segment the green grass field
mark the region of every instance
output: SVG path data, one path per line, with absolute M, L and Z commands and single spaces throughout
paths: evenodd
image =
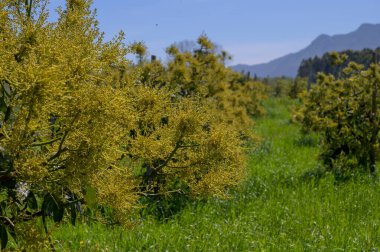
M 299 126 L 290 122 L 291 115 L 288 109 L 295 103 L 285 99 L 271 99 L 266 102 L 267 116 L 258 120 L 254 130 L 263 139 L 259 148 L 252 153 L 249 169 L 249 175 L 240 187 L 230 192 L 230 199 L 213 199 L 203 202 L 190 202 L 183 210 L 164 222 L 147 217 L 132 229 L 112 228 L 99 224 L 79 224 L 74 227 L 67 224 L 54 231 L 52 238 L 58 251 L 357 251 L 377 251 L 380 246 L 380 185 L 377 178 L 361 175 L 344 182 L 337 182 L 332 175 L 321 175 L 318 160 L 318 140 L 316 136 L 300 136 Z

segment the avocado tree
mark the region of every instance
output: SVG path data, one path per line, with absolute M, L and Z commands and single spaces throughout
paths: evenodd
M 362 65 L 353 62 L 349 63 L 347 67 L 341 71 L 338 78 L 331 75 L 321 74 L 318 75 L 317 85 L 304 97 L 304 104 L 301 111 L 301 119 L 303 124 L 304 130 L 314 130 L 322 133 L 322 147 L 321 158 L 328 168 L 338 173 L 350 172 L 354 170 L 363 169 L 375 173 L 376 153 L 379 147 L 378 142 L 379 124 L 378 105 L 379 107 L 378 88 L 378 84 L 380 80 L 379 67 L 374 56 L 373 63 L 368 70 L 364 70 Z M 337 54 L 332 54 L 335 60 L 339 65 L 346 60 Z
M 127 213 L 136 200 L 135 188 L 129 169 L 119 161 L 120 141 L 125 138 L 125 130 L 131 122 L 131 115 L 127 107 L 128 102 L 123 91 L 112 88 L 111 80 L 105 73 L 115 64 L 123 64 L 125 52 L 120 37 L 111 42 L 104 43 L 96 21 L 90 10 L 90 2 L 82 0 L 68 1 L 66 11 L 60 10 L 60 19 L 55 23 L 47 23 L 46 1 L 34 0 L 32 1 L 1 1 L 0 6 L 0 81 L 1 85 L 0 118 L 1 133 L 0 138 L 1 153 L 0 182 L 0 223 L 2 247 L 6 246 L 8 234 L 12 234 L 14 238 L 21 237 L 20 240 L 39 239 L 24 225 L 34 225 L 35 219 L 41 216 L 46 230 L 46 217 L 52 217 L 54 221 L 60 221 L 67 212 L 74 224 L 78 210 L 82 211 L 80 206 L 89 190 L 95 188 L 97 196 L 93 199 L 97 204 L 113 206 L 120 217 Z
M 75 224 L 79 215 L 91 214 L 91 220 L 104 221 L 113 224 L 129 224 L 133 210 L 143 208 L 142 199 L 158 200 L 163 197 L 181 194 L 193 197 L 226 196 L 226 189 L 237 184 L 245 175 L 247 142 L 251 139 L 252 116 L 262 111 L 263 86 L 258 82 L 241 81 L 241 77 L 224 66 L 225 56 L 216 54 L 213 43 L 205 36 L 198 38 L 199 48 L 193 52 L 180 52 L 174 45 L 167 50 L 173 58 L 166 67 L 160 61 L 149 62 L 142 60 L 147 48 L 138 43 L 128 47 L 124 45 L 122 33 L 109 42 L 104 42 L 89 0 L 67 0 L 65 8 L 58 9 L 59 19 L 55 22 L 48 22 L 47 0 L 12 1 L 6 0 L 0 3 L 0 217 L 0 229 L 1 247 L 5 248 L 10 234 L 18 243 L 21 249 L 40 250 L 48 246 L 53 247 L 53 242 L 49 240 L 49 218 L 54 222 L 69 221 Z M 128 52 L 139 54 L 141 61 L 135 65 L 125 59 Z M 42 219 L 42 229 L 37 225 Z

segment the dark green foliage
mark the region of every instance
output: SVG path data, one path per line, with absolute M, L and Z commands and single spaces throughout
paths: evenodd
M 8 242 L 8 235 L 7 230 L 5 226 L 6 225 L 0 224 L 0 235 L 1 245 L 0 249 L 5 248 Z
M 43 216 L 51 216 L 55 222 L 58 222 L 62 220 L 64 212 L 64 208 L 63 203 L 59 201 L 59 200 L 48 193 L 48 194 L 45 195 L 42 205 Z
M 293 79 L 293 82 L 290 87 L 289 93 L 288 93 L 290 98 L 294 99 L 299 98 L 299 96 L 303 91 L 307 90 L 308 86 L 308 82 L 307 82 L 306 78 L 298 78 L 300 77 Z
M 2 150 L 0 148 L 0 193 L 1 191 L 1 190 L 5 190 L 14 189 L 16 184 L 15 178 L 12 174 L 13 169 L 13 165 L 11 160 L 9 156 Z
M 183 193 L 179 192 L 167 196 L 161 195 L 152 195 L 141 199 L 140 203 L 145 206 L 140 212 L 141 217 L 145 218 L 152 217 L 156 218 L 158 220 L 164 221 L 174 217 L 174 216 L 178 214 L 192 201 L 188 194 Z
M 340 65 L 333 64 L 333 59 L 330 53 L 326 53 L 321 57 L 316 57 L 307 59 L 302 61 L 300 67 L 299 67 L 297 76 L 303 78 L 307 78 L 311 83 L 315 83 L 317 80 L 317 75 L 320 71 L 326 74 L 331 74 L 337 78 L 343 68 L 347 67 L 349 62 L 355 62 L 363 65 L 367 70 L 372 62 L 372 55 L 375 51 L 375 53 L 380 54 L 380 47 L 374 50 L 368 49 L 364 49 L 360 51 L 347 50 L 338 53 L 341 55 L 347 55 L 347 60 Z
M 26 203 L 28 208 L 35 211 L 36 210 L 38 209 L 38 205 L 36 197 L 33 192 L 29 192 L 29 193 L 26 199 Z
M 379 68 L 378 64 L 371 64 L 370 69 L 364 70 L 364 66 L 351 62 L 346 67 L 338 73 L 339 78 L 332 75 L 320 74 L 318 76 L 317 84 L 305 98 L 302 113 L 301 119 L 304 131 L 312 130 L 321 132 L 322 136 L 321 149 L 321 153 L 320 157 L 328 169 L 339 176 L 345 176 L 358 169 L 369 170 L 372 174 L 375 170 L 375 154 L 379 147 L 378 140 L 379 127 L 380 119 L 378 115 L 377 110 L 380 104 L 378 98 L 378 86 L 380 81 Z M 345 60 L 337 54 L 331 54 L 334 61 L 342 64 Z
M 318 139 L 315 135 L 307 134 L 303 134 L 293 142 L 297 146 L 303 146 L 314 147 L 318 146 Z

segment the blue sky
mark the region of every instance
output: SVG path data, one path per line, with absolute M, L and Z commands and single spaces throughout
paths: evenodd
M 94 6 L 97 10 L 101 30 L 106 33 L 106 38 L 110 39 L 122 29 L 126 35 L 126 43 L 137 41 L 144 41 L 150 52 L 165 60 L 165 48 L 174 42 L 186 40 L 195 40 L 201 33 L 206 33 L 210 39 L 220 45 L 233 56 L 233 64 L 243 63 L 247 64 L 262 63 L 289 53 L 298 51 L 309 44 L 314 38 L 323 33 L 330 35 L 347 33 L 356 29 L 363 23 L 380 23 L 380 0 L 222 0 L 94 0 Z M 50 0 L 52 8 L 64 2 L 63 0 Z

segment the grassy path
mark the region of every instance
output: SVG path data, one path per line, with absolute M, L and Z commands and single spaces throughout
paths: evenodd
M 75 227 L 65 226 L 56 231 L 54 235 L 58 243 L 57 250 L 106 251 L 262 251 L 344 251 L 348 250 L 375 251 L 380 245 L 380 184 L 371 178 L 360 178 L 344 183 L 335 183 L 333 176 L 326 176 L 318 180 L 309 174 L 318 167 L 317 157 L 318 151 L 315 137 L 300 138 L 298 125 L 289 123 L 290 114 L 288 109 L 291 103 L 285 100 L 269 100 L 266 104 L 268 115 L 258 121 L 255 130 L 264 139 L 259 149 L 252 154 L 249 176 L 239 189 L 232 191 L 230 200 L 212 200 L 190 204 L 179 214 L 165 223 L 161 223 L 147 219 L 132 230 L 110 229 L 100 225 L 79 225 Z

